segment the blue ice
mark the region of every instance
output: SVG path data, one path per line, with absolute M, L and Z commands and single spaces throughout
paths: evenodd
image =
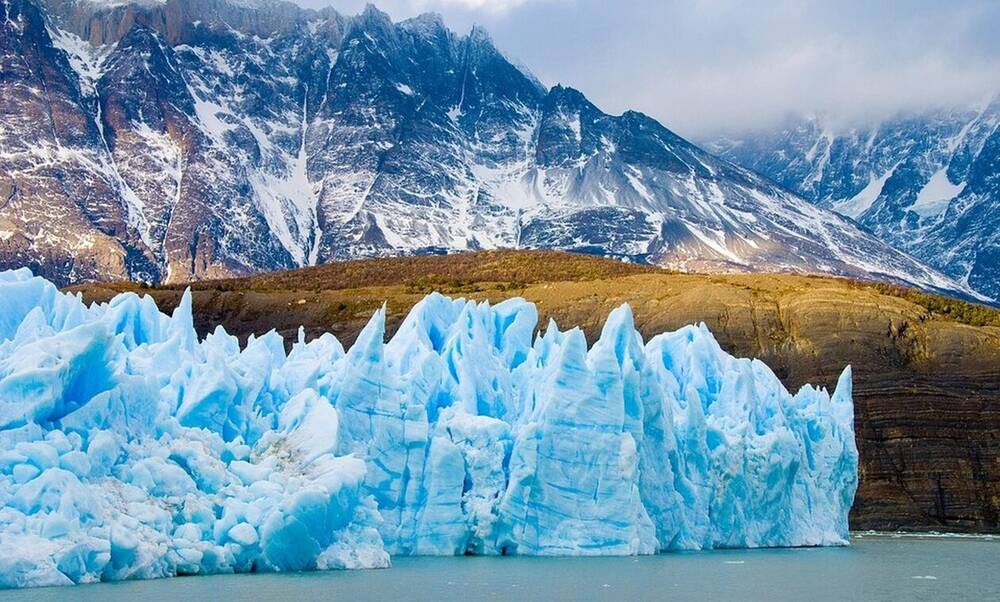
M 552 321 L 539 331 L 536 307 L 519 298 L 492 305 L 431 294 L 415 306 L 392 338 L 385 342 L 385 309 L 377 311 L 348 351 L 330 333 L 307 342 L 301 334 L 288 353 L 277 333 L 252 338 L 243 346 L 220 327 L 200 341 L 193 327 L 190 293 L 169 317 L 149 298 L 127 293 L 93 306 L 25 270 L 0 272 L 0 586 L 20 587 L 214 573 L 386 567 L 392 555 L 628 555 L 711 548 L 842 545 L 848 543 L 848 515 L 858 483 L 850 368 L 844 370 L 832 395 L 808 385 L 792 396 L 764 363 L 727 355 L 703 324 L 642 340 L 627 304 L 612 312 L 592 347 L 578 328 L 563 332 Z

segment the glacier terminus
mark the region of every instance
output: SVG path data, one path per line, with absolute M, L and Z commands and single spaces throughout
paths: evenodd
M 377 311 L 348 351 L 330 334 L 287 346 L 275 332 L 241 343 L 220 327 L 201 340 L 193 327 L 190 293 L 168 317 L 148 298 L 125 292 L 106 304 L 89 304 L 26 270 L 0 272 L 0 587 L 24 587 L 215 573 L 388 567 L 393 555 L 635 555 L 677 550 L 848 544 L 848 515 L 858 482 L 850 367 L 844 370 L 833 394 L 807 385 L 793 396 L 763 362 L 729 356 L 703 324 L 642 340 L 627 304 L 613 311 L 592 346 L 579 329 L 563 331 L 552 321 L 540 329 L 535 305 L 516 298 L 493 305 L 431 294 L 418 303 L 386 343 L 385 309 Z

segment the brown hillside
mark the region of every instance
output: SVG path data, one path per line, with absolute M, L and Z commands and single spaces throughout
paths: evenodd
M 580 325 L 592 341 L 609 311 L 624 302 L 632 304 L 639 330 L 647 337 L 694 322 L 705 321 L 726 349 L 736 355 L 762 358 L 792 390 L 807 382 L 831 386 L 846 363 L 854 366 L 857 437 L 861 454 L 861 483 L 852 516 L 853 528 L 1000 531 L 1000 311 L 905 289 L 838 279 L 791 275 L 695 275 L 674 273 L 585 256 L 550 252 L 485 252 L 446 256 L 367 260 L 193 285 L 196 324 L 202 334 L 220 324 L 242 337 L 275 329 L 290 339 L 301 323 L 311 337 L 330 330 L 349 345 L 373 311 L 385 301 L 391 332 L 413 304 L 430 291 L 492 302 L 519 295 L 537 304 L 543 322 L 553 316 L 562 326 Z M 88 300 L 103 300 L 132 285 L 94 285 L 80 288 Z M 146 289 L 166 312 L 174 307 L 182 291 L 175 289 Z

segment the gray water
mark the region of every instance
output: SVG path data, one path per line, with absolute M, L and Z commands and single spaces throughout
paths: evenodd
M 843 548 L 722 551 L 671 554 L 634 558 L 396 558 L 391 569 L 371 571 L 341 571 L 300 574 L 266 574 L 189 577 L 162 580 L 0 592 L 0 601 L 159 602 L 273 600 L 282 602 L 388 600 L 545 600 L 678 600 L 701 599 L 724 600 L 1000 600 L 1000 539 L 865 536 L 855 537 L 852 546 Z

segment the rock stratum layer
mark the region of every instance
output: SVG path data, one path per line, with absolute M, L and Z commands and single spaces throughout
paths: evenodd
M 912 291 L 836 279 L 781 275 L 706 275 L 670 273 L 652 268 L 572 254 L 529 252 L 487 252 L 449 256 L 360 261 L 233 280 L 195 284 L 193 292 L 195 323 L 203 334 L 220 324 L 241 338 L 275 329 L 291 339 L 301 323 L 310 338 L 332 330 L 345 344 L 354 340 L 369 316 L 387 300 L 387 332 L 394 332 L 411 307 L 433 289 L 478 300 L 498 301 L 516 294 L 536 304 L 542 318 L 580 326 L 591 341 L 599 335 L 604 317 L 619 304 L 628 303 L 635 313 L 637 328 L 646 338 L 704 320 L 727 353 L 763 359 L 791 391 L 806 383 L 834 383 L 839 366 L 853 365 L 857 441 L 860 451 L 860 484 L 851 516 L 851 528 L 1000 532 L 1000 344 L 1000 311 Z M 130 285 L 83 287 L 87 299 L 106 300 Z M 164 309 L 176 306 L 181 290 L 146 289 Z
M 493 305 L 430 295 L 415 305 L 389 341 L 385 342 L 385 309 L 378 309 L 347 352 L 330 333 L 306 342 L 303 332 L 287 354 L 279 334 L 250 337 L 245 346 L 221 328 L 199 341 L 193 326 L 191 296 L 186 293 L 171 317 L 160 313 L 152 299 L 127 293 L 91 306 L 23 270 L 0 273 L 0 581 L 10 587 L 240 571 L 268 571 L 387 566 L 390 554 L 510 554 L 543 555 L 649 554 L 664 550 L 845 544 L 857 479 L 850 369 L 844 370 L 834 394 L 807 386 L 792 396 L 764 363 L 725 354 L 703 324 L 656 336 L 644 344 L 626 304 L 612 311 L 592 348 L 579 328 L 562 333 L 553 321 L 537 336 L 537 309 L 520 298 Z

